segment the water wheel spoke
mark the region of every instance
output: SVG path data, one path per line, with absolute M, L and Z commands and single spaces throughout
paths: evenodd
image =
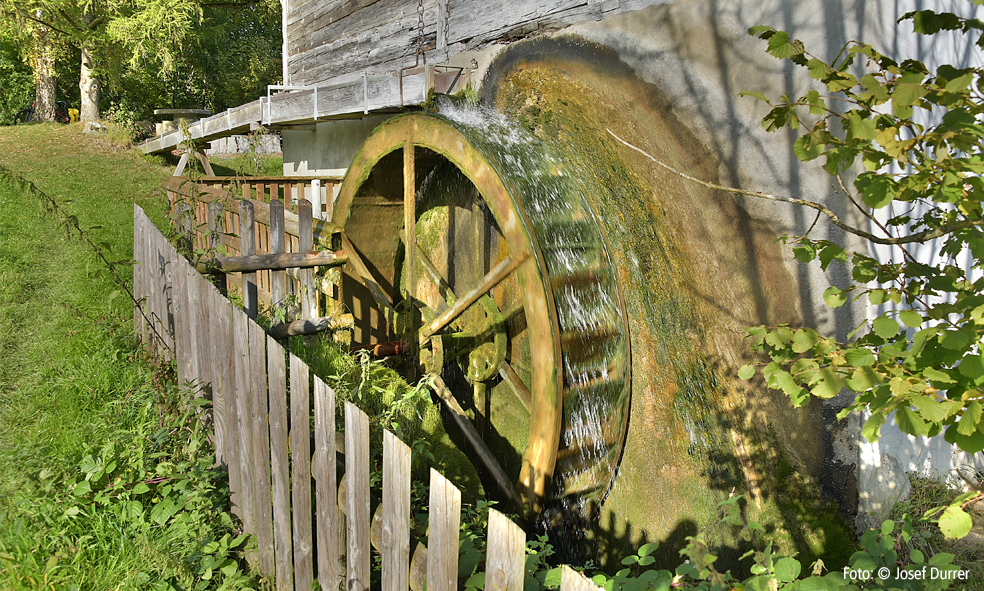
M 506 473 L 463 410 L 453 394 L 439 375 L 431 374 L 435 391 L 441 399 L 448 407 L 452 416 L 475 451 L 479 458 L 492 475 L 502 492 L 518 507 L 522 507 L 522 502 Z
M 516 373 L 508 362 L 502 361 L 499 367 L 499 374 L 508 385 L 519 401 L 528 412 L 532 409 L 532 395 L 521 379 Z
M 450 295 L 452 301 L 456 300 L 457 298 L 448 283 L 423 249 L 419 244 L 415 242 L 416 257 L 433 283 L 438 287 L 439 292 L 442 297 L 446 301 Z M 401 231 L 400 236 L 406 249 L 410 248 L 405 231 Z M 448 306 L 442 301 L 437 304 L 444 306 L 445 310 Z
M 361 278 L 364 284 L 370 291 L 373 297 L 380 306 L 384 308 L 389 312 L 390 318 L 394 318 L 396 314 L 389 296 L 385 292 L 372 275 L 359 252 L 359 251 L 344 232 L 341 237 L 344 248 L 349 255 L 349 262 Z
M 420 336 L 420 343 L 424 342 L 434 334 L 443 329 L 483 296 L 500 283 L 515 270 L 530 256 L 527 252 L 519 255 L 510 255 L 485 276 L 477 287 L 468 292 L 451 307 L 422 329 Z

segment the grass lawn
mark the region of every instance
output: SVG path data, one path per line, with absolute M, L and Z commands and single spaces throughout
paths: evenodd
M 140 205 L 158 224 L 164 219 L 166 205 L 159 183 L 173 171 L 173 165 L 121 149 L 108 140 L 82 135 L 80 126 L 42 125 L 0 127 L 0 214 L 0 589 L 191 589 L 251 587 L 258 583 L 245 572 L 221 473 L 212 469 L 208 445 L 193 416 L 172 401 L 173 387 L 166 382 L 167 368 L 152 369 L 132 338 L 132 303 L 90 245 L 64 222 L 74 219 L 111 262 L 132 259 L 133 203 Z M 130 279 L 131 268 L 126 263 L 116 266 L 124 279 Z

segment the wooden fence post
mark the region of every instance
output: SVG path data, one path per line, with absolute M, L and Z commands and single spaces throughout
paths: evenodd
M 380 535 L 380 549 L 382 556 L 382 591 L 407 591 L 409 584 L 409 569 L 411 469 L 411 452 L 409 447 L 389 431 L 385 431 L 383 443 L 383 510 L 382 527 Z
M 270 202 L 270 254 L 281 254 L 285 252 L 284 208 L 283 202 L 275 199 Z M 271 307 L 277 308 L 284 305 L 284 299 L 287 293 L 287 279 L 286 270 L 273 270 L 271 276 Z M 285 321 L 289 320 L 285 316 Z
M 290 354 L 290 406 L 291 418 L 290 425 L 293 523 L 294 571 L 295 590 L 300 591 L 310 589 L 313 581 L 313 558 L 314 552 L 312 534 L 311 490 L 310 409 L 309 368 L 302 360 Z
M 346 400 L 345 407 L 346 522 L 347 570 L 346 591 L 365 591 L 369 590 L 370 560 L 371 556 L 369 535 L 370 529 L 369 484 L 369 428 L 367 415 L 350 402 Z
M 428 536 L 427 591 L 457 591 L 461 492 L 438 472 L 432 468 L 430 474 L 430 482 Z
M 292 537 L 290 512 L 289 469 L 287 446 L 288 437 L 286 352 L 276 340 L 267 336 L 267 358 L 268 364 L 271 460 L 274 524 L 276 575 L 277 591 L 293 591 Z
M 301 287 L 301 319 L 312 319 L 318 317 L 317 296 L 314 289 L 314 269 L 307 268 L 298 270 Z M 298 244 L 299 252 L 304 253 L 310 252 L 314 250 L 313 235 L 313 219 L 311 202 L 306 199 L 301 199 L 298 203 L 298 221 L 299 227 Z
M 341 575 L 338 565 L 338 541 L 336 536 L 338 519 L 335 420 L 335 393 L 322 379 L 314 376 L 314 403 L 315 449 L 313 460 L 312 472 L 316 481 L 316 507 L 318 578 L 322 589 L 333 590 L 337 588 Z
M 253 204 L 249 201 L 241 200 L 240 205 L 239 231 L 240 237 L 240 255 L 245 256 L 255 255 L 255 221 Z M 242 273 L 243 307 L 248 317 L 254 320 L 257 316 L 257 297 L 256 272 Z

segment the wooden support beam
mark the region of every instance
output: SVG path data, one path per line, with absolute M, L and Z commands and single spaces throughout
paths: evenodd
M 276 338 L 283 338 L 291 336 L 305 335 L 325 331 L 334 331 L 350 329 L 354 326 L 354 317 L 350 314 L 343 314 L 345 315 L 308 319 L 303 319 L 284 324 L 279 322 L 275 324 L 270 328 L 269 333 Z
M 305 253 L 289 253 L 230 257 L 219 257 L 212 259 L 202 259 L 195 268 L 201 273 L 213 271 L 232 272 L 251 272 L 263 270 L 284 270 L 292 268 L 310 268 L 318 266 L 335 267 L 344 265 L 349 262 L 347 253 L 343 251 L 316 251 Z

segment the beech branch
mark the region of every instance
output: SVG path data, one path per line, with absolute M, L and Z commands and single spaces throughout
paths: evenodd
M 621 143 L 643 155 L 661 167 L 674 174 L 697 184 L 713 189 L 762 199 L 799 205 L 813 209 L 823 214 L 836 226 L 849 233 L 878 244 L 889 245 L 899 245 L 935 239 L 963 229 L 984 225 L 984 218 L 977 220 L 966 220 L 902 237 L 888 238 L 880 237 L 842 222 L 834 212 L 822 204 L 807 200 L 778 196 L 756 191 L 751 191 L 720 185 L 702 180 L 677 170 L 623 139 L 607 128 L 608 133 Z

